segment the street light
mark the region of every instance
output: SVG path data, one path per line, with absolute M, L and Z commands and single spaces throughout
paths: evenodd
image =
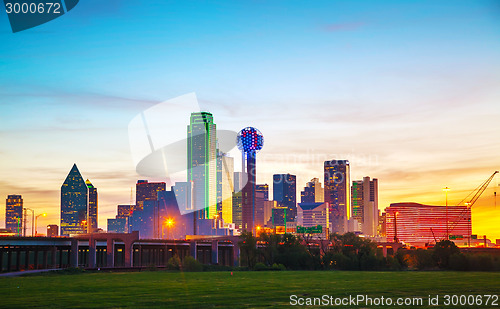
M 40 214 L 35 217 L 35 235 L 36 237 L 38 233 L 37 232 L 37 221 L 38 217 L 42 216 L 45 217 L 46 215 L 46 213 L 41 213 L 43 214 Z
M 168 238 L 168 234 L 169 230 L 175 223 L 173 218 L 169 218 L 165 221 L 165 225 L 167 226 L 167 240 Z
M 448 219 L 448 193 L 450 190 L 450 188 L 446 187 L 442 189 L 445 193 L 446 207 L 446 239 L 449 240 L 449 236 Z
M 394 217 L 394 242 L 396 243 L 400 242 L 398 241 L 397 232 L 397 217 L 399 213 L 399 212 L 396 211 Z
M 470 214 L 468 218 L 468 237 L 469 235 L 468 240 L 468 246 L 470 249 L 471 235 L 471 213 L 470 209 L 471 203 L 466 201 L 465 206 L 469 208 L 469 214 Z

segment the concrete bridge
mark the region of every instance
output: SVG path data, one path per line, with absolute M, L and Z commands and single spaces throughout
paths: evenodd
M 131 233 L 102 233 L 82 234 L 72 237 L 0 237 L 0 272 L 5 272 L 38 269 L 81 267 L 90 269 L 99 268 L 122 268 L 159 267 L 166 266 L 169 259 L 176 255 L 182 260 L 187 256 L 191 256 L 204 264 L 232 266 L 238 266 L 239 256 L 238 237 L 232 236 L 210 236 L 179 240 L 149 239 L 139 239 L 138 231 Z

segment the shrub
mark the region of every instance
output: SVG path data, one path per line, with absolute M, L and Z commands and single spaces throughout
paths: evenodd
M 175 255 L 168 260 L 167 265 L 167 269 L 172 270 L 179 270 L 181 267 L 181 263 L 180 258 L 176 255 Z
M 459 271 L 463 271 L 467 270 L 467 259 L 464 254 L 460 253 L 453 253 L 449 258 L 449 269 Z
M 256 271 L 260 271 L 269 270 L 269 268 L 264 264 L 259 262 L 255 264 L 254 269 Z
M 279 264 L 275 263 L 271 266 L 271 270 L 280 271 L 286 270 L 286 268 L 283 264 Z
M 468 261 L 469 270 L 480 271 L 491 271 L 495 269 L 493 262 L 492 256 L 487 254 L 469 254 L 471 255 L 467 255 L 467 263 Z
M 183 267 L 182 267 L 184 271 L 193 271 L 198 272 L 203 270 L 203 265 L 198 261 L 191 256 L 187 256 L 184 260 L 182 264 Z

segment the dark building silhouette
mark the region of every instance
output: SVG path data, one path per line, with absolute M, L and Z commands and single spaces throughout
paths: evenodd
M 62 236 L 68 236 L 71 234 L 85 233 L 86 229 L 88 200 L 88 188 L 75 163 L 61 186 L 61 214 L 60 223 Z
M 88 212 L 89 210 L 88 220 L 87 224 L 89 225 L 89 232 L 96 232 L 98 228 L 98 197 L 97 188 L 93 186 L 91 182 L 87 179 L 86 184 L 88 188 Z
M 274 174 L 273 177 L 273 200 L 277 201 L 282 207 L 287 207 L 287 222 L 296 222 L 296 216 L 297 212 L 296 203 L 296 176 L 289 174 Z
M 330 208 L 329 218 L 331 223 L 330 227 L 334 233 L 338 233 L 342 234 L 348 231 L 347 221 L 350 217 L 351 212 L 350 205 L 351 200 L 350 195 L 350 168 L 349 161 L 345 160 L 333 160 L 324 162 L 324 201 L 328 203 Z
M 186 235 L 192 235 L 194 230 L 194 212 L 189 212 L 183 215 L 182 216 L 176 196 L 176 192 L 172 189 L 171 191 L 163 191 L 158 193 L 159 217 L 157 218 L 158 222 L 159 233 L 161 238 L 176 239 L 184 239 Z
M 15 234 L 20 236 L 22 234 L 23 220 L 22 222 L 23 216 L 23 200 L 21 195 L 8 195 L 6 201 L 5 227 Z

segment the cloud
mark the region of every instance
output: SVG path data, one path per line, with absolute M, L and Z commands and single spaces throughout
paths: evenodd
M 323 27 L 324 30 L 328 32 L 351 31 L 357 30 L 362 27 L 366 25 L 366 23 L 362 22 L 352 22 L 348 23 L 336 23 L 328 24 Z

